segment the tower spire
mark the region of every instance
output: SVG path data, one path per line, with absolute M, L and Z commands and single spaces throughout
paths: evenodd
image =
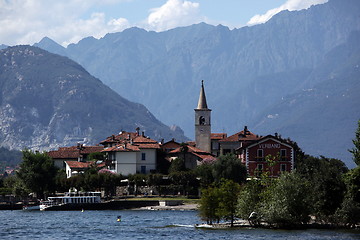
M 208 109 L 206 99 L 204 87 L 204 80 L 202 80 L 202 84 L 200 92 L 198 104 L 197 109 Z

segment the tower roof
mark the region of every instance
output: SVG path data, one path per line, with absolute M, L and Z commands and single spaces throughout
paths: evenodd
M 206 99 L 204 87 L 203 81 L 204 82 L 202 79 L 202 84 L 200 92 L 198 104 L 197 109 L 208 109 Z

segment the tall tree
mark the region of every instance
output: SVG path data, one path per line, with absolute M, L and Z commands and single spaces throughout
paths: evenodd
M 55 186 L 55 178 L 57 170 L 52 160 L 46 153 L 34 152 L 30 150 L 23 150 L 23 161 L 20 165 L 20 169 L 17 173 L 17 175 L 21 180 L 24 184 L 26 188 L 36 193 L 38 198 L 44 198 L 44 193 L 54 192 Z
M 346 188 L 342 175 L 346 173 L 348 170 L 344 163 L 339 160 L 326 158 L 322 156 L 319 158 L 310 156 L 306 156 L 298 163 L 297 172 L 312 185 L 310 196 L 312 197 L 312 206 L 313 208 L 312 213 L 316 218 L 318 220 L 330 221 L 333 215 L 340 206 L 342 202 Z
M 232 180 L 225 179 L 221 181 L 220 187 L 220 191 L 221 197 L 219 203 L 219 207 L 217 210 L 217 215 L 221 217 L 222 219 L 226 220 L 230 220 L 231 226 L 232 228 L 234 225 L 234 221 L 236 216 L 238 199 L 240 190 L 240 185 Z
M 212 186 L 202 190 L 202 193 L 199 206 L 199 216 L 209 224 L 213 224 L 214 221 L 219 222 L 220 218 L 217 214 L 217 210 L 219 207 L 219 203 L 221 196 L 219 189 L 219 188 Z
M 353 159 L 355 163 L 359 166 L 360 164 L 360 119 L 358 122 L 358 127 L 355 134 L 355 139 L 352 140 L 354 145 L 354 148 L 350 149 L 349 152 L 353 154 Z
M 292 172 L 293 173 L 286 173 L 281 175 L 279 179 L 275 182 L 273 187 L 269 188 L 270 192 L 267 199 L 262 200 L 260 211 L 261 215 L 266 222 L 282 227 L 306 223 L 309 221 L 310 209 L 309 189 L 309 184 L 296 173 Z
M 239 159 L 233 154 L 228 154 L 219 157 L 218 161 L 215 162 L 213 166 L 213 174 L 215 181 L 219 182 L 223 179 L 228 179 L 233 181 L 237 183 L 241 183 L 246 181 L 247 171 L 245 165 L 242 164 L 240 159 Z

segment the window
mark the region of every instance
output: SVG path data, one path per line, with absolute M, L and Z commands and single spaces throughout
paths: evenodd
M 146 153 L 142 153 L 141 156 L 141 160 L 146 160 Z
M 262 173 L 263 169 L 263 164 L 257 164 L 256 168 L 254 172 L 257 177 L 260 177 Z
M 280 171 L 282 172 L 286 171 L 286 164 L 281 164 L 280 167 Z
M 281 160 L 286 160 L 286 149 L 281 149 L 280 152 L 280 156 Z
M 264 160 L 263 157 L 264 159 L 264 154 L 263 149 L 257 149 L 257 158 L 259 161 L 263 161 Z
M 200 116 L 199 121 L 199 125 L 205 125 L 205 118 L 202 116 Z
M 146 174 L 146 166 L 141 166 L 141 172 L 142 174 Z
M 231 149 L 223 149 L 223 155 L 225 155 L 229 153 L 231 153 Z

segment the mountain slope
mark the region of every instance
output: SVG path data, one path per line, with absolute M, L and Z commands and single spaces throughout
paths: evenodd
M 143 105 L 131 102 L 121 97 L 116 93 L 97 79 L 93 77 L 81 66 L 67 58 L 56 55 L 35 47 L 25 46 L 17 46 L 0 50 L 0 120 L 0 141 L 2 146 L 20 149 L 24 148 L 49 149 L 59 146 L 75 144 L 80 141 L 89 144 L 94 144 L 112 134 L 123 130 L 134 131 L 137 126 L 148 135 L 156 139 L 168 139 L 175 138 L 180 140 L 185 139 L 180 129 L 173 131 L 155 118 Z
M 159 33 L 151 32 L 136 28 L 128 29 L 122 32 L 109 34 L 98 40 L 92 37 L 84 39 L 78 43 L 70 45 L 65 49 L 66 55 L 78 62 L 92 74 L 126 98 L 142 102 L 160 119 L 166 123 L 180 125 L 185 131 L 186 135 L 192 138 L 194 133 L 193 110 L 196 106 L 201 79 L 205 80 L 205 88 L 209 107 L 212 109 L 212 132 L 226 132 L 230 134 L 237 132 L 245 125 L 261 134 L 275 132 L 274 128 L 285 129 L 287 122 L 281 122 L 277 125 L 259 125 L 268 110 L 277 106 L 281 100 L 293 95 L 300 94 L 306 89 L 313 88 L 329 77 L 327 72 L 333 69 L 322 66 L 333 49 L 346 42 L 351 32 L 360 30 L 360 2 L 356 0 L 329 0 L 329 3 L 314 6 L 306 10 L 290 12 L 284 11 L 278 14 L 264 24 L 232 30 L 220 25 L 215 27 L 203 23 Z M 296 112 L 311 112 L 314 106 L 310 100 L 301 105 L 296 105 Z M 319 120 L 308 123 L 315 128 L 310 137 L 321 134 L 323 124 Z M 333 118 L 333 124 L 343 127 L 334 129 L 334 133 L 345 127 L 347 132 L 353 131 L 353 125 L 344 125 L 339 119 Z M 301 136 L 282 134 L 286 137 L 290 137 L 294 140 L 302 139 L 299 145 L 306 144 Z M 321 119 L 318 111 L 312 111 L 314 119 Z M 330 112 L 337 107 L 329 105 L 325 110 Z M 357 123 L 356 115 L 348 120 Z M 347 152 L 348 144 L 346 149 L 338 147 L 338 151 Z M 304 114 L 302 121 L 311 121 Z M 322 144 L 320 139 L 313 144 Z M 352 139 L 348 135 L 347 143 Z M 295 124 L 293 128 L 301 128 Z M 318 154 L 312 151 L 308 154 Z
M 288 96 L 272 107 L 263 112 L 258 116 L 267 116 L 261 118 L 255 127 L 259 132 L 265 132 L 269 128 L 288 136 L 296 136 L 296 139 L 304 150 L 313 154 L 339 158 L 340 159 L 351 159 L 351 154 L 345 150 L 352 148 L 352 141 L 355 137 L 355 133 L 357 125 L 356 119 L 360 119 L 360 83 L 359 79 L 360 75 L 360 32 L 355 32 L 350 35 L 348 42 L 335 48 L 326 55 L 324 60 L 309 76 L 305 82 L 317 83 L 312 88 L 306 89 Z M 355 166 L 351 161 L 347 161 L 349 166 Z

